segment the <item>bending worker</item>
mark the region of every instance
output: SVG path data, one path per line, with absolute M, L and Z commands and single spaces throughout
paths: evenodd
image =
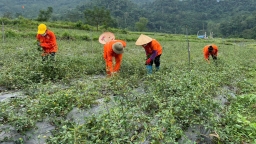
M 218 59 L 217 58 L 218 49 L 217 45 L 213 44 L 209 45 L 206 45 L 203 49 L 204 59 L 209 63 L 210 63 L 209 56 L 210 56 L 210 54 L 214 61 Z
M 38 42 L 37 45 L 41 47 L 42 47 L 43 51 L 42 56 L 41 54 L 42 58 L 43 61 L 47 60 L 49 55 L 50 55 L 50 59 L 54 61 L 55 59 L 55 55 L 58 50 L 58 48 L 55 35 L 54 32 L 50 31 L 45 24 L 41 24 L 38 26 L 38 30 L 36 38 Z
M 152 72 L 152 66 L 154 62 L 157 71 L 159 70 L 160 66 L 160 59 L 162 52 L 162 48 L 160 44 L 157 40 L 151 38 L 151 37 L 141 34 L 139 38 L 137 40 L 135 44 L 141 46 L 145 49 L 146 57 L 147 58 L 145 63 L 147 70 L 148 74 L 151 74 Z
M 106 65 L 106 72 L 108 77 L 112 76 L 116 73 L 119 72 L 121 64 L 122 59 L 122 55 L 126 46 L 126 42 L 122 40 L 112 40 L 108 42 L 104 45 L 104 49 L 103 58 L 105 59 Z M 113 65 L 113 63 L 112 58 L 114 57 L 115 59 L 115 65 Z

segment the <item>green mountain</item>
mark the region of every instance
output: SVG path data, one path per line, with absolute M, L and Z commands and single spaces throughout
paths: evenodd
M 59 16 L 68 12 L 73 9 L 74 9 L 78 6 L 83 6 L 81 5 L 93 3 L 95 2 L 92 0 L 1 0 L 0 7 L 0 16 L 7 15 L 14 17 L 17 15 L 22 15 L 28 18 L 34 18 L 38 16 L 39 12 L 39 10 L 46 10 L 48 6 L 49 7 L 53 7 L 54 11 L 54 15 L 55 15 Z M 141 5 L 146 4 L 153 1 L 154 0 L 132 0 L 130 1 L 137 5 Z
M 9 15 L 10 17 L 14 17 L 18 15 L 23 15 L 24 17 L 31 18 L 35 18 L 38 16 L 39 12 L 39 10 L 45 10 L 49 7 L 52 7 L 54 11 L 54 15 L 60 15 L 71 9 L 73 9 L 77 6 L 79 5 L 83 5 L 86 2 L 91 0 L 82 0 L 84 1 L 78 0 L 1 0 L 0 7 L 0 15 Z
M 196 34 L 199 30 L 204 30 L 208 32 L 213 32 L 216 36 L 231 37 L 256 38 L 255 31 L 256 33 L 256 27 L 253 25 L 256 21 L 256 1 L 254 0 L 82 0 L 56 0 L 52 1 L 48 0 L 3 0 L 0 4 L 0 16 L 14 18 L 21 15 L 24 17 L 33 19 L 37 18 L 40 10 L 45 10 L 49 7 L 53 7 L 53 11 L 50 21 L 69 21 L 76 22 L 78 21 L 85 22 L 84 17 L 84 10 L 91 9 L 94 7 L 101 7 L 110 11 L 112 17 L 115 21 L 117 29 L 118 28 L 138 31 L 135 26 L 140 18 L 145 18 L 148 22 L 145 29 L 147 31 L 153 31 L 171 33 L 181 33 Z

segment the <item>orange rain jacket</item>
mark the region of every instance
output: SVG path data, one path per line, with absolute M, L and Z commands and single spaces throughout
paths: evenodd
M 153 60 L 155 59 L 155 57 L 162 54 L 162 48 L 160 44 L 157 40 L 153 39 L 152 41 L 145 46 L 142 46 L 145 50 L 147 56 L 150 56 L 150 59 Z M 158 53 L 154 54 L 154 52 L 155 51 Z
M 117 54 L 113 51 L 112 46 L 113 44 L 117 42 L 121 42 L 123 45 L 123 47 L 126 47 L 126 42 L 121 40 L 114 40 L 107 42 L 104 46 L 104 50 L 103 57 L 105 60 L 106 64 L 106 68 L 107 74 L 111 74 L 113 72 L 118 72 L 120 68 L 122 59 L 122 54 Z M 112 60 L 113 56 L 115 59 L 115 65 L 113 69 L 113 64 Z
M 48 55 L 50 53 L 59 51 L 58 50 L 58 48 L 55 35 L 52 31 L 48 30 L 47 29 L 46 34 L 47 35 L 43 36 L 39 34 L 38 33 L 36 37 L 37 39 L 40 43 L 40 44 L 43 49 L 44 53 L 43 52 L 42 56 Z
M 211 54 L 211 55 L 217 56 L 218 50 L 218 49 L 217 45 L 213 44 L 211 44 L 213 48 L 213 49 L 212 53 L 210 53 L 209 54 L 208 47 L 211 45 L 207 45 L 203 48 L 203 52 L 205 60 L 208 60 L 209 59 L 209 55 Z

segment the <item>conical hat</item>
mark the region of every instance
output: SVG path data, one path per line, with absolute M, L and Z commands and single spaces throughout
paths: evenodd
M 101 34 L 99 38 L 99 42 L 102 44 L 105 44 L 110 41 L 115 39 L 115 35 L 113 33 L 109 32 L 105 32 Z
M 135 44 L 137 45 L 141 45 L 140 46 L 148 43 L 152 41 L 152 40 L 153 39 L 148 36 L 141 34 L 139 38 L 137 40 Z

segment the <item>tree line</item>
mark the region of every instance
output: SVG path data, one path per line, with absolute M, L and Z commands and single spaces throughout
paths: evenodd
M 68 9 L 63 13 L 59 14 L 54 8 L 50 7 L 46 10 L 40 10 L 36 19 L 44 21 L 48 20 L 55 21 L 68 21 L 75 22 L 80 21 L 83 23 L 97 26 L 111 27 L 135 31 L 144 31 L 159 32 L 185 34 L 187 29 L 188 34 L 196 34 L 200 30 L 208 32 L 213 32 L 214 36 L 221 37 L 231 37 L 252 38 L 256 38 L 255 32 L 256 28 L 254 24 L 256 20 L 256 1 L 252 0 L 170 0 L 154 0 L 149 1 L 141 0 L 95 0 L 91 1 L 84 1 L 84 3 L 72 9 Z M 44 15 L 48 15 L 45 18 Z

